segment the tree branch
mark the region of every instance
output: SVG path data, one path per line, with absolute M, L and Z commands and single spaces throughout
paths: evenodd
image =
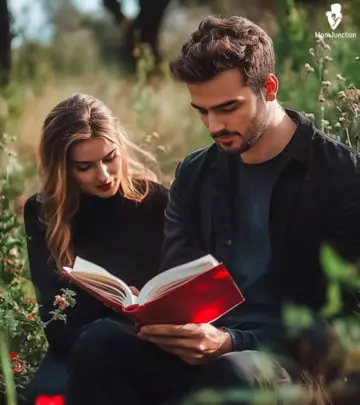
M 115 20 L 118 24 L 120 24 L 127 19 L 125 15 L 123 13 L 121 9 L 121 4 L 116 0 L 103 0 L 103 3 L 106 9 L 108 9 L 113 16 Z

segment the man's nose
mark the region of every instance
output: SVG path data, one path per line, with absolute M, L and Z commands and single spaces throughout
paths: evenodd
M 109 179 L 110 175 L 109 174 L 107 165 L 106 165 L 102 163 L 99 166 L 97 173 L 97 180 L 101 183 L 106 183 Z
M 208 129 L 211 135 L 215 135 L 222 131 L 225 127 L 224 123 L 215 115 L 217 114 L 209 114 L 208 117 Z

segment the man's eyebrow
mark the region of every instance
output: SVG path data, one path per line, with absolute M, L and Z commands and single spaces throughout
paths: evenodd
M 224 108 L 232 105 L 241 101 L 243 100 L 241 98 L 237 98 L 235 99 L 229 100 L 223 103 L 213 106 L 209 107 L 209 110 L 216 110 Z M 208 110 L 203 107 L 197 105 L 192 102 L 191 101 L 191 106 L 199 110 Z
M 91 161 L 75 161 L 74 159 L 73 163 L 80 164 L 89 164 L 94 162 Z M 116 151 L 116 148 L 114 148 L 114 149 L 101 159 L 101 160 L 105 159 L 110 156 L 110 155 Z

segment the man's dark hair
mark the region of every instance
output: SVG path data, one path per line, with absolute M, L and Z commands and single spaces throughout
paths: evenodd
M 209 16 L 201 22 L 198 28 L 191 36 L 190 40 L 184 44 L 178 56 L 169 64 L 171 76 L 176 80 L 187 83 L 199 83 L 204 82 L 229 69 L 238 68 L 242 74 L 245 85 L 249 85 L 257 93 L 264 85 L 264 81 L 267 75 L 275 72 L 275 58 L 272 40 L 262 28 L 245 18 L 236 16 L 224 17 Z

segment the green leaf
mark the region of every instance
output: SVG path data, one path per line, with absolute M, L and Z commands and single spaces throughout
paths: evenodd
M 284 323 L 288 329 L 290 334 L 295 335 L 301 330 L 309 327 L 314 324 L 314 317 L 312 313 L 309 308 L 300 306 L 296 306 L 292 304 L 285 304 L 282 309 L 282 318 Z
M 320 257 L 322 266 L 325 272 L 325 273 L 329 280 L 338 280 L 344 277 L 344 275 L 351 276 L 351 266 L 340 258 L 329 245 L 324 245 L 321 251 Z
M 0 223 L 5 223 L 11 221 L 13 217 L 13 214 L 8 212 L 3 213 L 0 217 Z
M 12 240 L 14 241 L 9 241 L 6 246 L 8 251 L 9 251 L 13 248 L 15 248 L 13 247 L 22 248 L 23 244 L 20 241 L 16 240 Z
M 329 282 L 339 282 L 348 286 L 355 290 L 360 289 L 360 279 L 356 273 L 355 268 L 352 264 L 350 264 L 345 261 L 328 245 L 324 245 L 320 253 L 320 260 L 326 276 Z
M 339 283 L 334 281 L 335 282 L 331 282 L 327 289 L 327 301 L 326 305 L 322 308 L 321 313 L 325 316 L 331 316 L 336 314 L 340 312 L 342 308 L 341 290 L 340 285 Z

